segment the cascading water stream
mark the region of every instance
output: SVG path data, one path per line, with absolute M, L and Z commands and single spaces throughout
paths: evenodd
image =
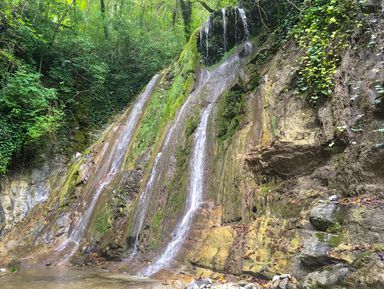
M 130 112 L 127 119 L 124 124 L 124 127 L 120 132 L 118 128 L 111 132 L 116 134 L 116 138 L 112 147 L 108 141 L 105 144 L 101 152 L 101 157 L 108 151 L 107 159 L 103 159 L 103 162 L 96 174 L 99 180 L 96 186 L 90 188 L 91 190 L 95 188 L 95 191 L 90 202 L 87 206 L 85 212 L 79 220 L 74 225 L 67 239 L 56 248 L 57 251 L 62 251 L 70 247 L 64 258 L 60 263 L 65 263 L 77 251 L 79 244 L 88 224 L 94 208 L 102 192 L 108 184 L 110 184 L 121 167 L 126 151 L 132 139 L 134 132 L 146 103 L 149 100 L 151 93 L 159 78 L 159 75 L 155 75 L 151 80 L 144 91 L 139 97 L 138 100 Z
M 222 8 L 222 12 L 223 22 L 223 40 L 224 52 L 227 52 L 227 24 L 226 9 L 224 8 Z
M 138 212 L 135 223 L 133 231 L 134 237 L 134 242 L 132 251 L 128 259 L 129 260 L 133 258 L 137 255 L 138 251 L 139 236 L 144 222 L 148 206 L 149 206 L 150 194 L 159 168 L 158 167 L 159 161 L 161 158 L 162 154 L 160 151 L 156 157 L 153 167 L 151 171 L 149 179 L 145 187 L 144 193 L 140 196 L 138 207 L 137 213 Z
M 195 92 L 190 94 L 185 102 L 182 106 L 172 126 L 168 132 L 163 144 L 161 152 L 158 153 L 151 171 L 149 179 L 141 196 L 139 202 L 137 212 L 135 219 L 135 223 L 133 231 L 134 241 L 133 248 L 128 259 L 126 260 L 130 260 L 136 256 L 138 252 L 138 248 L 139 238 L 148 208 L 150 199 L 152 195 L 153 184 L 154 185 L 158 179 L 161 170 L 160 165 L 163 160 L 163 151 L 165 151 L 169 142 L 175 134 L 176 128 L 179 124 L 181 119 L 185 114 L 190 106 L 191 101 L 194 101 Z M 209 78 L 209 72 L 206 70 L 202 70 L 199 80 L 196 87 L 202 87 Z
M 170 262 L 176 257 L 188 234 L 194 216 L 202 201 L 204 191 L 207 145 L 208 123 L 215 104 L 217 100 L 224 92 L 232 87 L 240 75 L 241 68 L 239 55 L 234 55 L 213 71 L 209 75 L 205 83 L 193 92 L 194 97 L 203 97 L 202 101 L 205 101 L 209 103 L 202 113 L 200 119 L 199 125 L 196 131 L 194 140 L 192 156 L 189 165 L 189 169 L 190 173 L 188 187 L 189 192 L 186 207 L 186 213 L 176 227 L 171 235 L 172 239 L 168 244 L 163 252 L 154 263 L 140 272 L 139 275 L 146 276 L 150 276 L 170 265 Z M 204 95 L 209 98 L 204 99 Z
M 206 41 L 206 59 L 208 59 L 209 55 L 209 37 L 211 22 L 211 15 L 206 22 L 204 26 L 205 37 Z
M 247 21 L 246 13 L 245 13 L 244 9 L 240 8 L 235 9 L 238 10 L 240 17 L 242 21 L 245 35 L 245 41 L 247 41 L 249 39 L 250 35 L 249 29 Z

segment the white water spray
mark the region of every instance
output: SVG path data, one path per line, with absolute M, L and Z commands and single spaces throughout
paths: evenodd
M 208 59 L 209 53 L 209 37 L 211 21 L 211 15 L 206 22 L 204 26 L 205 37 L 206 41 L 206 59 Z
M 227 24 L 226 9 L 224 8 L 222 8 L 222 12 L 223 22 L 223 40 L 224 52 L 227 52 Z
M 162 153 L 160 152 L 157 156 L 154 163 L 149 179 L 145 187 L 144 193 L 140 196 L 137 213 L 138 212 L 135 223 L 133 231 L 134 237 L 135 237 L 132 251 L 129 257 L 129 260 L 133 258 L 137 255 L 138 251 L 139 236 L 145 219 L 146 214 L 150 199 L 150 193 L 152 189 L 159 167 L 159 160 L 161 159 Z
M 242 21 L 245 35 L 245 40 L 248 40 L 250 36 L 249 28 L 248 26 L 247 19 L 244 9 L 240 8 L 237 8 L 238 12 L 239 10 L 240 17 Z

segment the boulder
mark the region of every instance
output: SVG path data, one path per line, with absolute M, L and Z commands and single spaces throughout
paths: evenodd
M 322 231 L 326 231 L 331 225 L 335 224 L 336 220 L 336 214 L 338 207 L 339 206 L 335 203 L 321 203 L 312 209 L 310 213 L 310 217 L 309 217 L 312 224 L 316 229 Z
M 331 249 L 328 243 L 327 243 L 333 235 L 324 233 L 317 233 L 318 235 L 314 234 L 306 239 L 304 243 L 303 249 L 299 257 L 302 263 L 306 266 L 312 269 L 317 268 L 334 263 L 337 260 L 330 256 Z
M 301 284 L 301 289 L 306 289 L 317 288 L 316 286 L 323 288 L 323 287 L 330 288 L 336 288 L 335 286 L 342 284 L 345 278 L 349 271 L 350 270 L 342 265 L 337 265 L 329 271 L 329 269 L 322 271 L 316 271 L 309 274 L 305 277 Z

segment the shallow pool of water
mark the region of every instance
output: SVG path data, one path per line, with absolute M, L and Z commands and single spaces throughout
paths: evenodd
M 50 268 L 38 268 L 23 270 L 18 271 L 20 272 L 5 274 L 7 275 L 0 276 L 0 289 L 70 289 L 114 289 L 126 288 L 133 289 L 146 289 L 165 288 L 159 283 L 152 280 L 133 277 L 126 274 L 116 273 L 112 273 L 75 269 L 59 267 L 54 267 Z

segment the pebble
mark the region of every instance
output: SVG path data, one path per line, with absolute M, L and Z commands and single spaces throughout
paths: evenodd
M 334 195 L 333 195 L 329 197 L 329 200 L 332 201 L 337 201 L 338 200 L 338 196 Z

